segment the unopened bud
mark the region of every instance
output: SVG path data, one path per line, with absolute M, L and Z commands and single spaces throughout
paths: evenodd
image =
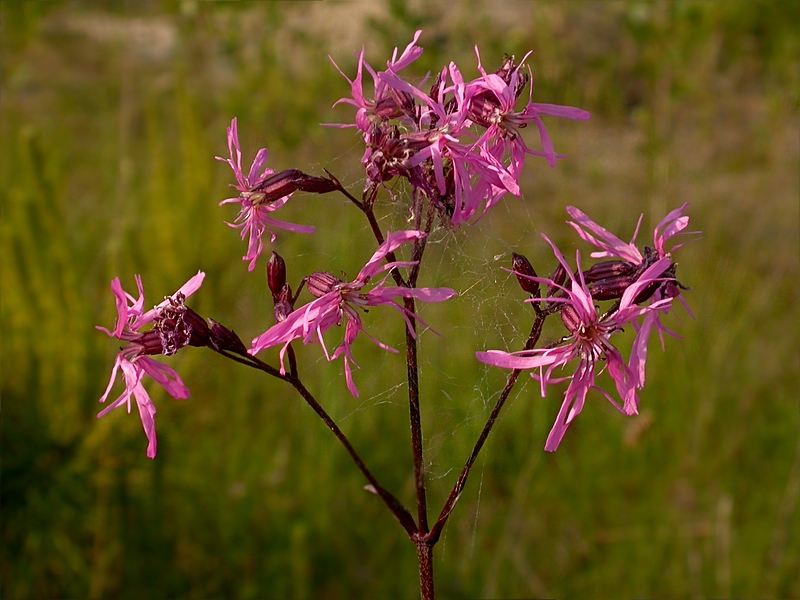
M 521 288 L 528 293 L 537 298 L 540 296 L 539 291 L 539 282 L 531 280 L 530 277 L 537 277 L 537 274 L 527 258 L 520 254 L 512 253 L 512 269 L 516 277 Z
M 278 295 L 274 297 L 275 303 L 273 313 L 276 323 L 279 323 L 285 320 L 294 311 L 291 296 L 291 289 L 288 285 L 284 285 L 282 289 Z
M 211 334 L 210 342 L 212 346 L 218 350 L 222 350 L 231 351 L 238 354 L 245 354 L 247 350 L 244 344 L 235 332 L 225 327 L 219 323 L 209 318 L 208 321 L 211 326 L 210 330 Z
M 338 182 L 328 178 L 303 175 L 302 177 L 298 177 L 295 182 L 299 190 L 312 193 L 322 194 L 337 190 L 339 186 Z
M 609 278 L 630 275 L 637 269 L 636 265 L 625 261 L 613 260 L 615 261 L 606 261 L 598 263 L 583 272 L 584 278 L 587 284 Z
M 621 276 L 611 277 L 592 282 L 587 284 L 589 290 L 593 299 L 600 301 L 619 299 L 622 297 L 628 287 L 636 282 L 636 276 L 632 275 L 623 275 Z
M 296 182 L 297 179 L 305 176 L 302 172 L 296 169 L 291 169 L 276 173 L 268 177 L 250 192 L 251 197 L 258 198 L 259 203 L 263 203 L 268 204 L 289 195 L 298 189 Z
M 560 262 L 550 277 L 550 280 L 554 283 L 548 286 L 547 297 L 552 297 L 564 293 L 561 289 L 567 278 L 567 271 L 563 265 Z
M 575 309 L 570 305 L 566 304 L 560 312 L 562 322 L 570 333 L 575 333 L 582 323 Z
M 628 287 L 636 281 L 641 273 L 641 267 L 626 261 L 613 260 L 600 262 L 583 272 L 584 279 L 593 299 L 600 301 L 620 299 Z
M 277 298 L 286 283 L 286 268 L 285 261 L 273 250 L 267 266 L 267 278 L 268 286 L 273 296 L 273 300 Z

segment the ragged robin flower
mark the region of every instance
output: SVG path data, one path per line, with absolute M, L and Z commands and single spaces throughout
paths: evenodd
M 668 249 L 667 244 L 671 239 L 679 236 L 696 235 L 700 233 L 685 231 L 689 224 L 689 217 L 684 214 L 688 207 L 688 202 L 671 211 L 654 228 L 652 247 L 646 246 L 641 250 L 635 245 L 642 221 L 640 217 L 630 242 L 626 243 L 591 219 L 579 209 L 570 206 L 565 210 L 574 221 L 568 221 L 582 239 L 599 249 L 590 255 L 596 258 L 608 258 L 612 260 L 597 264 L 585 274 L 592 280 L 589 284 L 595 299 L 604 299 L 601 294 L 606 294 L 608 298 L 617 297 L 632 281 L 636 281 L 645 270 L 658 261 L 669 259 L 668 267 L 658 280 L 643 288 L 634 302 L 640 303 L 648 301 L 652 304 L 659 304 L 664 298 L 678 299 L 689 315 L 693 316 L 681 290 L 688 289 L 676 280 L 677 263 L 672 262 L 672 253 L 684 244 L 676 244 Z M 662 305 L 659 310 L 648 311 L 634 323 L 637 333 L 633 355 L 639 359 L 633 366 L 637 387 L 641 388 L 644 382 L 646 350 L 650 334 L 657 330 L 663 347 L 663 334 L 679 337 L 662 323 L 661 319 L 671 308 L 671 304 Z
M 399 59 L 397 48 L 385 70 L 377 71 L 365 62 L 363 47 L 359 55 L 356 77 L 351 80 L 337 67 L 350 84 L 351 97 L 338 100 L 356 107 L 355 123 L 337 125 L 341 127 L 357 127 L 362 133 L 366 148 L 362 160 L 366 173 L 365 191 L 382 186 L 395 177 L 406 177 L 414 188 L 422 191 L 454 227 L 476 221 L 507 194 L 521 196 L 519 180 L 526 155 L 542 155 L 552 167 L 562 155 L 557 155 L 542 119 L 545 115 L 578 120 L 589 119 L 589 113 L 577 108 L 532 102 L 529 92 L 527 104 L 518 110 L 517 102 L 531 82 L 531 74 L 521 72 L 521 66 L 508 57 L 497 72 L 487 73 L 478 61 L 479 78 L 466 81 L 453 61 L 442 68 L 429 84 L 427 77 L 418 85 L 411 84 L 401 72 L 423 52 L 416 44 L 420 35 L 418 31 Z M 522 140 L 521 131 L 531 123 L 538 129 L 542 150 L 533 150 Z M 372 97 L 363 87 L 363 69 L 368 71 L 374 81 Z
M 469 112 L 471 120 L 487 129 L 476 143 L 489 154 L 499 156 L 510 154 L 509 171 L 518 178 L 526 154 L 544 156 L 550 166 L 555 167 L 558 157 L 541 116 L 545 115 L 582 121 L 590 119 L 590 113 L 579 108 L 543 103 L 533 103 L 532 98 L 533 85 L 531 73 L 521 73 L 521 68 L 531 52 L 527 52 L 518 65 L 512 57 L 506 57 L 500 69 L 493 73 L 487 73 L 481 65 L 479 50 L 476 45 L 475 51 L 478 58 L 478 69 L 483 75 L 468 84 Z M 542 151 L 534 151 L 525 144 L 520 131 L 532 122 L 536 125 L 542 146 Z M 529 85 L 528 102 L 520 112 L 516 107 L 518 99 Z
M 302 188 L 302 183 L 314 179 L 297 170 L 288 170 L 277 173 L 265 165 L 268 155 L 268 149 L 262 148 L 258 151 L 246 176 L 243 172 L 241 162 L 242 157 L 238 136 L 237 121 L 234 117 L 227 131 L 229 158 L 215 157 L 219 160 L 228 163 L 234 173 L 237 182 L 233 187 L 240 192 L 239 196 L 223 200 L 220 204 L 238 203 L 242 206 L 234 223 L 227 223 L 232 227 L 240 229 L 242 239 L 248 236 L 248 251 L 242 260 L 249 261 L 248 270 L 252 271 L 263 249 L 262 235 L 268 231 L 273 242 L 276 236 L 272 229 L 281 229 L 297 233 L 314 233 L 314 226 L 299 225 L 275 219 L 270 215 L 286 204 L 294 192 Z
M 634 372 L 611 341 L 611 337 L 621 331 L 624 326 L 633 322 L 642 314 L 668 307 L 673 298 L 666 298 L 646 306 L 637 305 L 634 301 L 643 288 L 659 280 L 670 263 L 668 258 L 659 259 L 644 272 L 623 294 L 617 309 L 613 312 L 601 313 L 595 305 L 580 268 L 580 254 L 576 253 L 577 275 L 567 264 L 562 254 L 550 240 L 543 236 L 549 243 L 569 280 L 564 285 L 552 279 L 536 277 L 514 272 L 517 276 L 545 285 L 560 292 L 544 298 L 530 298 L 525 302 L 560 303 L 560 315 L 569 334 L 553 346 L 515 352 L 493 350 L 475 353 L 478 360 L 490 365 L 511 369 L 537 369 L 531 376 L 540 381 L 542 398 L 546 395 L 546 389 L 549 384 L 570 380 L 555 423 L 546 441 L 545 450 L 556 451 L 569 425 L 582 410 L 589 390 L 598 389 L 622 414 L 631 415 L 637 412 L 639 383 Z M 614 384 L 621 403 L 596 384 L 597 377 L 607 370 Z M 574 361 L 578 361 L 574 373 L 565 377 L 556 377 L 556 370 L 564 369 Z M 638 365 L 640 357 L 632 355 L 631 362 Z
M 249 352 L 253 355 L 269 347 L 282 346 L 280 353 L 281 373 L 286 374 L 284 359 L 290 343 L 299 339 L 305 344 L 319 342 L 328 361 L 332 361 L 343 355 L 346 384 L 353 396 L 359 396 L 353 380 L 352 367 L 357 366 L 351 352 L 351 346 L 361 332 L 380 348 L 392 352 L 398 352 L 370 335 L 365 330 L 359 313 L 375 306 L 388 306 L 399 312 L 405 320 L 409 331 L 413 334 L 412 319 L 424 324 L 419 317 L 397 302 L 395 298 L 411 298 L 427 302 L 440 302 L 455 296 L 456 292 L 448 288 L 414 288 L 386 285 L 391 269 L 411 267 L 415 262 L 402 261 L 383 263 L 386 256 L 404 244 L 423 238 L 426 234 L 420 231 L 402 231 L 390 233 L 352 282 L 345 282 L 330 273 L 318 272 L 306 278 L 306 287 L 316 299 L 288 314 L 285 318 L 253 340 L 252 347 Z M 325 344 L 323 337 L 332 327 L 340 325 L 346 320 L 342 345 L 330 353 Z M 374 276 L 386 271 L 382 280 L 366 292 L 362 291 Z
M 148 439 L 147 456 L 152 459 L 156 456 L 157 442 L 155 428 L 156 408 L 142 383 L 144 375 L 148 375 L 164 388 L 175 399 L 187 399 L 191 393 L 174 370 L 150 357 L 157 355 L 172 355 L 185 345 L 207 346 L 211 334 L 207 324 L 201 317 L 184 305 L 184 300 L 200 287 L 206 275 L 200 271 L 174 294 L 150 310 L 144 311 L 144 294 L 140 275 L 135 276 L 139 297 L 135 298 L 123 290 L 119 278 L 112 280 L 111 289 L 115 297 L 118 317 L 113 331 L 99 326 L 99 330 L 112 337 L 127 343 L 116 357 L 108 386 L 99 402 L 106 402 L 116 379 L 118 371 L 122 371 L 125 389 L 119 397 L 98 414 L 98 419 L 119 406 L 127 406 L 127 411 L 131 411 L 131 398 L 135 399 L 144 431 Z M 153 329 L 142 332 L 142 328 L 151 324 Z

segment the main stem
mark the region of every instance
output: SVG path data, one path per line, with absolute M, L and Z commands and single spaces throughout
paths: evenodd
M 434 600 L 433 543 L 429 543 L 423 447 L 423 440 L 420 409 L 418 359 L 415 322 L 412 320 L 406 331 L 407 368 L 409 403 L 409 411 L 418 518 L 418 532 L 412 539 L 416 545 L 419 567 L 421 599 L 426 600 Z M 415 288 L 427 237 L 414 242 L 411 259 L 414 263 L 408 277 L 408 287 Z M 415 194 L 415 228 L 419 229 L 421 222 L 421 194 Z M 433 224 L 434 212 L 430 205 L 424 228 L 425 233 L 430 233 Z M 404 305 L 409 314 L 415 314 L 415 302 L 413 298 L 404 298 Z
M 427 512 L 427 506 L 423 457 L 423 445 L 419 396 L 418 364 L 417 347 L 415 333 L 406 329 L 406 335 L 409 412 L 417 505 L 418 521 L 418 531 L 422 534 L 428 533 Z M 405 307 L 410 313 L 414 313 L 415 304 L 413 298 L 406 298 L 404 303 Z M 414 327 L 413 321 L 410 326 Z
M 419 565 L 420 585 L 421 600 L 434 600 L 433 556 L 433 548 L 434 544 L 426 540 L 416 539 L 415 541 Z

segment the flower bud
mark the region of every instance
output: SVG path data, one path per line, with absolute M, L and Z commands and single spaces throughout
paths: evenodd
M 620 299 L 628 287 L 636 282 L 636 276 L 632 275 L 622 275 L 620 276 L 610 277 L 589 283 L 587 285 L 593 299 L 600 301 Z
M 301 176 L 294 181 L 299 190 L 312 193 L 323 194 L 339 189 L 339 184 L 335 181 L 331 179 L 322 177 L 317 177 L 306 175 Z
M 291 297 L 291 289 L 288 285 L 284 285 L 280 293 L 274 297 L 275 301 L 273 313 L 276 323 L 279 323 L 285 320 L 294 310 Z
M 233 352 L 239 354 L 246 354 L 247 348 L 235 332 L 225 327 L 219 323 L 209 318 L 208 321 L 211 326 L 210 329 L 211 334 L 210 345 L 218 350 L 224 350 Z
M 563 265 L 560 262 L 550 277 L 551 281 L 556 285 L 548 285 L 547 298 L 563 294 L 563 291 L 558 286 L 563 286 L 567 278 L 567 272 Z
M 521 288 L 528 293 L 537 298 L 540 297 L 539 290 L 539 282 L 531 280 L 530 277 L 537 277 L 536 272 L 526 257 L 520 254 L 512 253 L 512 269 L 516 277 Z
M 302 172 L 296 169 L 289 169 L 271 175 L 255 187 L 248 194 L 252 201 L 259 204 L 268 204 L 276 201 L 292 193 L 298 189 L 296 182 L 297 179 L 305 176 Z
M 609 278 L 630 275 L 636 270 L 636 265 L 625 261 L 617 260 L 599 262 L 583 272 L 584 278 L 587 284 Z
M 567 329 L 571 334 L 576 332 L 582 323 L 581 320 L 576 311 L 571 305 L 566 304 L 560 312 L 562 322 Z
M 627 288 L 637 280 L 642 271 L 637 265 L 625 261 L 614 260 L 597 263 L 582 273 L 593 298 L 600 301 L 620 299 Z
M 273 296 L 275 301 L 286 283 L 286 268 L 285 261 L 273 250 L 267 266 L 267 278 L 268 286 Z

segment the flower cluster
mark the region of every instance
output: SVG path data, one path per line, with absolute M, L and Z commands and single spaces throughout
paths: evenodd
M 272 295 L 275 324 L 253 339 L 249 350 L 234 332 L 193 312 L 183 302 L 201 286 L 205 274 L 200 272 L 154 308 L 145 312 L 141 278 L 136 276 L 138 299 L 123 290 L 118 278 L 111 283 L 119 317 L 113 330 L 97 328 L 126 344 L 116 357 L 108 387 L 100 400 L 105 403 L 121 370 L 125 391 L 97 417 L 135 400 L 148 441 L 147 457 L 156 456 L 155 406 L 141 382 L 147 374 L 176 399 L 188 398 L 190 392 L 174 370 L 150 357 L 173 354 L 187 345 L 204 346 L 296 385 L 300 383 L 292 342 L 319 343 L 328 362 L 342 357 L 347 389 L 355 396 L 353 344 L 362 333 L 382 350 L 398 352 L 366 332 L 360 315 L 371 307 L 388 306 L 400 314 L 411 337 L 416 337 L 416 323 L 428 327 L 415 312 L 415 301 L 442 302 L 457 295 L 451 288 L 416 288 L 419 261 L 437 216 L 453 226 L 474 223 L 507 194 L 521 197 L 520 178 L 527 155 L 543 156 L 551 167 L 564 156 L 556 153 L 542 118 L 547 116 L 586 121 L 590 113 L 577 108 L 533 102 L 529 52 L 518 62 L 507 56 L 495 72 L 485 71 L 476 46 L 477 76 L 468 81 L 453 61 L 422 83 L 412 84 L 400 74 L 422 55 L 419 30 L 401 53 L 397 47 L 382 71 L 365 62 L 363 47 L 359 55 L 353 80 L 334 64 L 350 84 L 350 96 L 336 101 L 356 107 L 354 122 L 335 126 L 356 129 L 364 142 L 365 187 L 359 201 L 329 173 L 317 178 L 294 168 L 277 172 L 267 166 L 268 150 L 262 147 L 245 173 L 235 117 L 227 130 L 228 158 L 215 157 L 231 166 L 237 194 L 220 202 L 240 206 L 233 224 L 248 241 L 244 259 L 252 272 L 264 249 L 263 236 L 276 240 L 275 229 L 310 234 L 315 227 L 290 223 L 273 217 L 298 191 L 319 194 L 339 191 L 366 214 L 378 247 L 352 282 L 321 270 L 303 278 L 296 295 L 286 282 L 286 262 L 273 250 L 267 266 L 268 287 Z M 631 241 L 626 244 L 575 207 L 567 207 L 571 227 L 595 249 L 591 256 L 602 261 L 584 269 L 578 252 L 573 267 L 545 235 L 559 264 L 550 278 L 539 277 L 525 257 L 513 255 L 512 269 L 535 309 L 537 321 L 557 314 L 566 329 L 565 337 L 548 347 L 534 348 L 539 336 L 518 353 L 491 350 L 475 354 L 483 363 L 510 369 L 532 369 L 544 397 L 548 385 L 569 380 L 563 402 L 544 449 L 556 450 L 569 425 L 582 410 L 590 389 L 597 389 L 621 412 L 629 416 L 638 412 L 638 392 L 644 387 L 647 344 L 652 333 L 675 335 L 661 321 L 677 299 L 687 308 L 671 253 L 681 245 L 667 246 L 674 237 L 687 234 L 686 204 L 668 214 L 655 229 L 652 248 L 635 246 L 641 218 Z M 411 189 L 413 227 L 384 235 L 372 205 L 381 189 L 398 189 L 389 181 L 404 178 Z M 627 360 L 611 341 L 627 325 L 637 334 Z M 279 346 L 279 370 L 256 357 L 262 350 Z M 332 328 L 343 325 L 342 340 L 331 352 L 325 339 Z M 530 123 L 536 126 L 539 142 L 532 148 L 521 135 Z M 616 397 L 601 388 L 596 381 L 607 371 L 616 389 Z M 299 308 L 294 307 L 303 287 L 315 298 Z M 400 261 L 394 253 L 403 246 L 412 246 L 411 260 Z M 428 217 L 424 227 L 417 202 L 427 201 Z M 563 376 L 558 373 L 574 362 L 576 370 Z M 372 82 L 365 86 L 365 70 Z M 408 370 L 417 369 L 413 357 Z M 602 311 L 596 304 L 611 303 Z
M 362 159 L 367 175 L 367 188 L 378 186 L 396 177 L 406 178 L 414 188 L 422 191 L 457 226 L 481 216 L 507 193 L 520 197 L 519 178 L 527 154 L 544 156 L 552 167 L 558 158 L 541 117 L 547 115 L 579 120 L 589 119 L 589 113 L 581 109 L 533 102 L 530 71 L 522 67 L 530 52 L 519 63 L 507 56 L 497 72 L 489 73 L 482 68 L 477 48 L 479 77 L 466 82 L 458 67 L 452 62 L 437 73 L 427 92 L 403 79 L 399 73 L 423 53 L 416 44 L 421 32 L 417 31 L 412 41 L 398 57 L 396 49 L 385 71 L 376 71 L 365 61 L 363 47 L 359 56 L 356 77 L 351 80 L 339 69 L 350 84 L 352 96 L 338 100 L 356 107 L 355 123 L 340 126 L 358 128 L 367 147 Z M 519 131 L 534 122 L 539 132 L 541 150 L 534 150 L 525 143 Z M 364 92 L 364 69 L 372 77 L 373 91 L 371 98 Z M 519 111 L 516 106 L 527 87 L 529 91 L 525 106 Z
M 569 222 L 584 240 L 601 250 L 591 254 L 596 258 L 610 257 L 616 259 L 599 263 L 584 271 L 580 263 L 580 252 L 576 253 L 576 263 L 574 271 L 553 243 L 545 236 L 560 264 L 551 278 L 538 278 L 527 261 L 519 255 L 515 256 L 514 271 L 524 290 L 534 296 L 527 301 L 535 303 L 537 311 L 559 312 L 568 334 L 560 342 L 548 347 L 512 352 L 493 350 L 476 353 L 478 360 L 490 365 L 513 369 L 538 369 L 531 375 L 540 381 L 543 398 L 548 384 L 569 380 L 560 411 L 545 444 L 546 451 L 556 451 L 569 425 L 582 410 L 589 390 L 597 389 L 623 414 L 630 415 L 638 413 L 638 392 L 645 384 L 645 365 L 649 336 L 653 330 L 670 333 L 660 321 L 660 316 L 670 311 L 674 299 L 681 297 L 681 285 L 675 277 L 676 266 L 665 246 L 669 239 L 683 232 L 688 225 L 685 204 L 667 215 L 654 230 L 654 248 L 645 247 L 642 253 L 632 242 L 625 244 L 573 206 L 566 209 L 574 221 Z M 612 336 L 622 331 L 627 324 L 633 326 L 637 332 L 628 363 L 611 341 Z M 597 377 L 606 369 L 615 386 L 621 404 L 596 384 Z M 555 371 L 563 368 L 577 360 L 575 371 L 567 377 L 555 377 Z M 615 301 L 608 310 L 602 311 L 594 304 L 598 301 Z M 548 297 L 540 298 L 540 284 L 547 285 Z

